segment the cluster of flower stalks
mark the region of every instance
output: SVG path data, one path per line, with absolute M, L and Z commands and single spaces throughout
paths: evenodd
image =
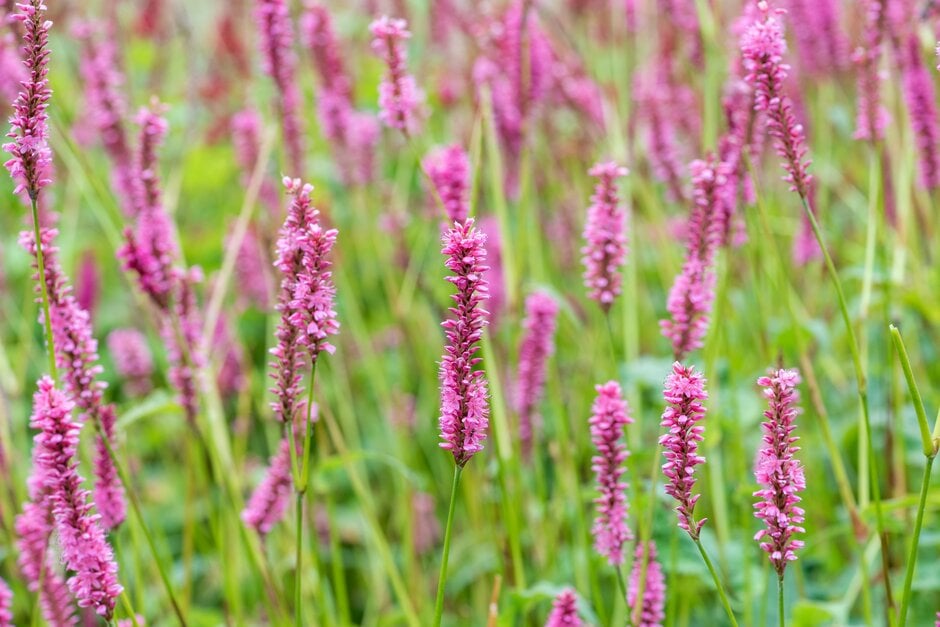
M 940 400 L 936 362 L 940 151 L 933 51 L 940 1 L 859 0 L 857 12 L 834 0 L 624 0 L 436 0 L 408 14 L 407 3 L 238 0 L 217 8 L 164 0 L 110 6 L 25 0 L 0 4 L 0 106 L 9 119 L 6 200 L 0 239 L 0 626 L 181 624 L 654 626 L 808 624 L 940 625 L 937 577 L 917 581 L 917 559 L 936 543 L 937 493 L 929 484 L 940 445 L 940 414 L 932 429 L 925 406 Z M 897 325 L 902 322 L 918 332 L 916 370 Z

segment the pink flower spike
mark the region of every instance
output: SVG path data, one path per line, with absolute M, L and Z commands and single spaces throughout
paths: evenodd
M 281 123 L 282 137 L 286 149 L 288 161 L 285 168 L 297 175 L 303 175 L 305 171 L 304 127 L 303 122 L 303 100 L 297 77 L 297 60 L 294 48 L 294 37 L 290 14 L 286 0 L 255 0 L 255 19 L 260 36 L 262 59 L 262 70 L 274 81 L 278 94 L 276 106 Z
M 596 386 L 597 396 L 592 406 L 592 415 L 589 421 L 592 439 L 598 453 L 592 457 L 592 469 L 595 473 L 599 496 L 594 500 L 597 514 L 592 529 L 595 550 L 607 559 L 612 566 L 619 567 L 624 561 L 624 545 L 633 537 L 627 523 L 628 517 L 626 491 L 629 485 L 621 479 L 626 470 L 624 464 L 629 455 L 626 445 L 622 442 L 625 426 L 633 422 L 618 383 L 610 381 L 604 384 Z
M 387 71 L 379 88 L 380 119 L 383 123 L 408 135 L 414 134 L 418 130 L 421 111 L 424 101 L 424 94 L 417 85 L 414 77 L 407 73 L 407 57 L 406 42 L 411 36 L 404 19 L 394 19 L 387 16 L 382 16 L 371 23 L 370 31 L 374 38 L 371 44 L 373 51 L 385 62 Z
M 272 458 L 261 482 L 252 494 L 241 516 L 246 525 L 256 530 L 262 537 L 267 535 L 283 517 L 288 507 L 293 483 L 291 471 L 291 458 L 289 437 L 283 437 L 280 443 L 277 452 Z
M 12 603 L 13 599 L 12 592 L 1 576 L 0 579 L 0 627 L 13 627 Z
M 31 0 L 16 5 L 20 11 L 9 18 L 23 24 L 23 59 L 28 73 L 16 100 L 13 104 L 13 115 L 10 120 L 11 129 L 7 136 L 14 140 L 2 146 L 4 151 L 10 153 L 11 157 L 4 165 L 9 171 L 16 185 L 14 193 L 19 194 L 24 191 L 33 202 L 38 200 L 40 189 L 50 183 L 52 156 L 48 143 L 48 115 L 46 111 L 51 94 L 48 84 L 48 37 L 52 22 L 45 19 L 46 7 L 42 0 Z
M 697 466 L 706 461 L 698 455 L 698 442 L 702 441 L 704 426 L 698 423 L 705 418 L 705 407 L 701 404 L 707 397 L 704 377 L 692 368 L 675 362 L 670 373 L 666 378 L 663 396 L 668 405 L 662 416 L 661 426 L 668 430 L 659 440 L 666 462 L 662 468 L 667 481 L 665 491 L 677 501 L 678 526 L 688 532 L 691 538 L 697 541 L 702 527 L 707 520 L 695 521 L 693 514 L 695 505 L 701 496 L 692 493 L 696 480 L 694 473 Z
M 553 609 L 546 622 L 544 627 L 579 627 L 583 624 L 578 614 L 577 597 L 574 591 L 570 588 L 564 590 L 556 596 L 553 602 Z
M 804 519 L 804 510 L 797 505 L 801 500 L 797 494 L 806 488 L 802 464 L 794 455 L 799 449 L 795 444 L 799 438 L 791 434 L 795 428 L 795 419 L 802 412 L 798 406 L 799 394 L 795 387 L 800 383 L 800 376 L 797 370 L 777 369 L 758 379 L 758 385 L 764 388 L 763 395 L 768 401 L 769 409 L 764 412 L 763 441 L 756 465 L 755 476 L 762 488 L 753 494 L 761 500 L 755 504 L 755 516 L 765 522 L 766 528 L 759 531 L 755 536 L 763 550 L 767 552 L 778 576 L 782 578 L 787 562 L 797 559 L 795 552 L 804 545 L 803 541 L 794 538 L 794 534 L 806 532 L 801 526 Z
M 782 61 L 787 50 L 782 24 L 777 14 L 771 10 L 765 0 L 758 2 L 760 18 L 745 31 L 740 44 L 747 81 L 755 91 L 755 111 L 766 113 L 768 121 L 768 133 L 774 140 L 778 155 L 784 159 L 783 166 L 787 173 L 785 180 L 791 183 L 791 189 L 805 199 L 809 199 L 809 187 L 811 179 L 808 169 L 810 162 L 806 157 L 808 151 L 803 126 L 797 122 L 790 99 L 785 95 L 783 83 L 788 74 L 790 67 Z
M 923 60 L 917 35 L 912 31 L 906 40 L 900 46 L 898 52 L 904 96 L 919 157 L 920 180 L 923 186 L 928 189 L 940 188 L 940 153 L 937 148 L 940 143 L 940 129 L 937 122 L 938 115 L 935 90 L 933 80 Z
M 41 616 L 51 625 L 62 626 L 76 625 L 78 621 L 67 585 L 57 571 L 59 563 L 50 547 L 53 531 L 52 505 L 47 496 L 42 474 L 44 470 L 36 465 L 36 451 L 34 446 L 33 457 L 33 474 L 30 478 L 30 501 L 25 504 L 22 513 L 15 519 L 15 529 L 17 537 L 18 565 L 30 592 L 38 592 Z
M 557 324 L 558 304 L 553 297 L 543 292 L 536 292 L 527 297 L 525 305 L 526 317 L 523 323 L 525 331 L 519 350 L 519 358 L 515 405 L 519 418 L 519 437 L 524 459 L 530 460 L 535 430 L 539 428 L 541 420 L 538 410 L 546 380 L 548 359 L 554 351 L 554 337 Z
M 50 378 L 44 377 L 38 383 L 38 390 L 35 394 L 31 426 L 39 431 L 35 439 L 37 470 L 42 478 L 52 504 L 56 530 L 63 559 L 68 569 L 74 573 L 67 581 L 69 589 L 81 608 L 88 607 L 107 620 L 111 620 L 117 598 L 123 590 L 117 580 L 118 567 L 97 516 L 92 513 L 93 504 L 88 501 L 88 492 L 82 486 L 83 480 L 77 471 L 77 452 L 80 426 L 71 419 L 72 402 L 56 388 Z
M 488 323 L 488 315 L 481 305 L 488 297 L 485 235 L 475 227 L 473 218 L 469 218 L 463 223 L 456 223 L 443 236 L 442 254 L 446 257 L 445 266 L 454 274 L 445 278 L 456 287 L 457 292 L 451 296 L 456 305 L 448 309 L 453 316 L 442 323 L 447 340 L 439 371 L 441 400 L 439 422 L 442 441 L 441 448 L 451 451 L 458 466 L 463 467 L 474 454 L 482 450 L 487 429 L 489 412 L 486 372 L 473 368 L 482 360 L 476 354 L 480 348 L 478 344 Z
M 660 627 L 665 619 L 664 607 L 665 603 L 665 578 L 657 558 L 656 544 L 651 540 L 646 543 L 646 552 L 643 544 L 637 544 L 633 565 L 630 576 L 627 602 L 632 612 L 635 608 L 640 587 L 640 580 L 643 575 L 643 558 L 647 559 L 645 574 L 645 583 L 643 587 L 643 595 L 639 618 L 636 627 Z
M 587 218 L 584 230 L 585 246 L 581 249 L 582 259 L 585 269 L 584 276 L 589 298 L 598 302 L 605 313 L 609 311 L 615 298 L 621 293 L 621 267 L 625 262 L 627 248 L 624 211 L 620 208 L 616 178 L 628 175 L 628 170 L 612 162 L 603 162 L 592 167 L 588 174 L 599 179 L 587 211 Z
M 886 0 L 864 0 L 864 25 L 861 43 L 851 57 L 857 68 L 857 87 L 856 126 L 854 134 L 855 139 L 874 141 L 882 139 L 888 120 L 888 114 L 880 99 L 880 91 L 882 79 L 879 73 L 879 65 L 882 54 L 885 26 Z
M 449 222 L 463 222 L 469 214 L 470 195 L 470 179 L 471 169 L 468 155 L 458 143 L 449 146 L 435 149 L 424 158 L 422 165 L 435 188 L 436 192 L 445 211 Z

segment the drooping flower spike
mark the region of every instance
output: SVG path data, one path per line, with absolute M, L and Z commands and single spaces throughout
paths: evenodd
M 766 551 L 778 575 L 782 577 L 788 562 L 796 559 L 796 551 L 804 545 L 803 541 L 795 538 L 795 534 L 803 533 L 804 510 L 797 505 L 801 500 L 798 495 L 805 487 L 805 479 L 802 465 L 795 455 L 800 449 L 795 444 L 799 439 L 793 435 L 796 417 L 800 414 L 799 395 L 796 387 L 800 382 L 800 376 L 797 370 L 777 369 L 758 379 L 757 383 L 761 387 L 770 407 L 764 413 L 762 446 L 756 463 L 755 476 L 762 488 L 753 494 L 761 499 L 755 505 L 755 515 L 767 525 L 755 535 L 762 549 Z
M 488 426 L 489 407 L 486 376 L 484 370 L 474 368 L 481 360 L 477 355 L 484 328 L 488 325 L 488 315 L 482 305 L 489 295 L 488 290 L 485 242 L 487 237 L 476 227 L 471 217 L 463 223 L 456 223 L 443 236 L 442 254 L 446 257 L 445 266 L 454 274 L 445 278 L 458 290 L 452 296 L 455 305 L 448 309 L 453 316 L 442 322 L 447 340 L 439 371 L 441 401 L 439 421 L 442 441 L 439 447 L 451 451 L 458 466 L 463 467 L 474 454 L 482 450 Z
M 592 529 L 595 550 L 617 568 L 624 562 L 624 545 L 633 538 L 627 522 L 628 517 L 626 493 L 628 485 L 622 478 L 626 470 L 624 464 L 630 453 L 623 442 L 625 426 L 633 422 L 629 414 L 629 409 L 617 382 L 611 381 L 595 387 L 597 395 L 592 407 L 592 415 L 589 421 L 592 440 L 597 452 L 592 458 L 592 469 L 595 473 L 598 495 L 594 500 L 597 514 Z
M 668 404 L 662 416 L 661 426 L 668 430 L 659 440 L 666 462 L 662 468 L 667 481 L 665 491 L 677 501 L 678 526 L 689 534 L 692 539 L 697 541 L 706 519 L 694 520 L 694 508 L 701 495 L 693 494 L 696 467 L 706 461 L 698 453 L 698 444 L 703 438 L 704 426 L 699 424 L 705 417 L 705 407 L 701 404 L 707 397 L 704 377 L 693 368 L 674 362 L 671 373 L 666 378 L 663 396 Z

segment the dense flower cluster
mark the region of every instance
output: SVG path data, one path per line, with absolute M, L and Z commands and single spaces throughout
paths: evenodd
M 770 408 L 764 412 L 762 447 L 756 463 L 755 476 L 762 488 L 753 494 L 761 499 L 755 505 L 755 516 L 764 521 L 766 528 L 759 531 L 754 538 L 760 542 L 761 548 L 766 551 L 778 575 L 782 577 L 787 562 L 796 559 L 795 551 L 803 546 L 803 541 L 794 538 L 795 534 L 804 532 L 802 526 L 805 511 L 797 505 L 801 499 L 797 494 L 806 488 L 802 464 L 793 456 L 800 448 L 794 445 L 799 439 L 792 435 L 795 428 L 795 420 L 801 411 L 798 406 L 799 394 L 796 388 L 800 381 L 799 373 L 795 370 L 777 369 L 758 379 L 758 384 L 763 388 Z
M 679 527 L 688 532 L 692 539 L 697 540 L 706 519 L 694 520 L 694 508 L 700 496 L 692 492 L 696 481 L 695 468 L 706 461 L 698 454 L 698 442 L 702 441 L 704 426 L 698 423 L 705 418 L 705 407 L 701 404 L 707 397 L 704 377 L 693 368 L 674 362 L 671 373 L 666 378 L 663 396 L 668 405 L 662 416 L 661 426 L 668 430 L 659 440 L 666 462 L 662 468 L 667 481 L 665 491 L 679 503 L 675 510 L 678 515 Z
M 447 340 L 439 371 L 441 400 L 439 422 L 442 441 L 440 447 L 451 451 L 458 466 L 464 466 L 474 454 L 482 450 L 488 426 L 489 406 L 485 372 L 474 368 L 482 359 L 476 355 L 483 332 L 488 323 L 487 313 L 480 305 L 489 297 L 488 290 L 485 242 L 487 237 L 475 227 L 473 218 L 469 218 L 463 223 L 456 223 L 443 236 L 442 254 L 446 257 L 445 266 L 454 274 L 445 278 L 458 289 L 452 296 L 455 305 L 448 310 L 454 315 L 442 323 Z
M 583 624 L 578 614 L 577 597 L 574 591 L 570 589 L 565 589 L 556 596 L 553 602 L 553 609 L 546 622 L 544 627 L 579 627 Z
M 584 231 L 585 244 L 581 251 L 585 268 L 584 277 L 589 297 L 598 302 L 604 311 L 608 312 L 614 300 L 621 293 L 621 279 L 620 270 L 625 261 L 627 250 L 627 243 L 625 231 L 625 214 L 620 207 L 616 179 L 627 174 L 627 169 L 612 162 L 603 162 L 592 167 L 588 174 L 599 179 L 592 196 Z
M 597 395 L 592 407 L 592 415 L 589 421 L 592 441 L 598 453 L 592 457 L 592 469 L 595 474 L 599 496 L 594 500 L 597 514 L 592 528 L 595 550 L 607 559 L 612 566 L 620 566 L 624 561 L 624 545 L 633 537 L 627 522 L 628 515 L 626 493 L 628 484 L 621 479 L 626 470 L 624 464 L 629 455 L 626 445 L 622 442 L 626 425 L 633 422 L 618 383 L 611 381 L 595 387 Z
M 765 0 L 758 3 L 760 17 L 742 36 L 740 45 L 745 69 L 747 73 L 746 79 L 755 91 L 755 109 L 766 114 L 769 134 L 774 140 L 777 153 L 784 159 L 783 166 L 787 172 L 786 180 L 791 183 L 792 189 L 805 199 L 809 199 L 809 187 L 811 179 L 808 169 L 810 163 L 806 156 L 808 151 L 803 126 L 797 122 L 790 99 L 784 92 L 784 83 L 790 68 L 782 61 L 787 49 L 781 21 L 770 9 Z
M 515 407 L 519 417 L 519 435 L 523 456 L 528 460 L 531 454 L 535 429 L 539 427 L 540 419 L 538 405 L 542 396 L 546 378 L 548 359 L 554 351 L 554 336 L 557 324 L 558 304 L 553 297 L 543 292 L 535 292 L 527 298 L 525 303 L 526 315 L 523 325 L 525 329 L 519 351 L 518 373 L 516 387 Z
M 13 104 L 14 112 L 10 121 L 11 129 L 7 136 L 14 140 L 2 146 L 4 150 L 12 156 L 4 165 L 10 172 L 16 185 L 15 193 L 25 192 L 33 202 L 38 199 L 40 189 L 50 183 L 52 156 L 48 143 L 48 115 L 46 111 L 51 94 L 48 84 L 48 35 L 52 22 L 45 19 L 46 7 L 42 0 L 29 0 L 29 2 L 18 4 L 19 11 L 9 18 L 23 24 L 23 61 L 27 69 L 27 76 L 16 100 Z
M 88 493 L 82 486 L 83 481 L 77 471 L 77 454 L 80 426 L 71 419 L 72 402 L 56 388 L 51 379 L 44 377 L 38 383 L 30 425 L 39 431 L 35 438 L 34 471 L 41 479 L 51 503 L 56 532 L 63 560 L 72 573 L 67 582 L 70 591 L 77 600 L 79 607 L 89 607 L 109 621 L 112 617 L 116 601 L 123 589 L 117 581 L 117 564 L 99 521 L 99 516 L 92 513 L 92 505 L 88 500 Z
M 630 576 L 627 601 L 631 611 L 635 611 L 641 586 L 641 579 L 644 575 L 643 560 L 646 559 L 645 580 L 642 586 L 643 590 L 641 606 L 636 627 L 660 627 L 665 619 L 665 578 L 661 566 L 657 560 L 656 544 L 651 540 L 643 544 L 637 543 L 633 565 Z

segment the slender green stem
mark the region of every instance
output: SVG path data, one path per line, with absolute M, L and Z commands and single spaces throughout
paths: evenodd
M 733 627 L 739 627 L 724 588 L 719 576 L 705 550 L 700 539 L 695 539 L 694 541 L 714 581 L 719 597 Z
M 922 441 L 923 451 L 928 458 L 933 456 L 937 453 L 931 434 L 925 407 L 915 379 L 908 354 L 899 330 L 893 323 L 889 327 L 892 337 L 911 395 L 918 421 L 918 425 Z
M 55 382 L 58 378 L 55 356 L 54 339 L 52 327 L 50 302 L 47 287 L 44 258 L 39 221 L 37 202 L 36 198 L 31 198 L 31 208 L 34 231 L 38 275 L 44 316 L 47 354 L 49 365 L 49 373 Z
M 803 209 L 822 252 L 826 268 L 836 290 L 839 307 L 849 340 L 849 346 L 857 382 L 857 391 L 862 411 L 865 429 L 867 451 L 870 462 L 869 473 L 876 517 L 876 524 L 881 544 L 882 579 L 886 595 L 886 611 L 890 617 L 894 604 L 890 580 L 890 570 L 887 539 L 880 495 L 878 464 L 874 452 L 866 379 L 855 332 L 852 323 L 843 289 L 819 224 L 805 197 L 800 195 Z
M 777 597 L 778 599 L 778 615 L 779 627 L 785 627 L 784 595 L 784 577 L 781 573 L 778 577 L 778 587 L 777 585 L 778 593 Z
M 905 627 L 910 600 L 912 584 L 917 558 L 919 539 L 924 517 L 932 467 L 935 457 L 928 456 L 926 462 L 915 523 L 914 531 L 911 542 L 905 577 L 898 623 L 899 627 Z
M 440 627 L 442 620 L 443 613 L 444 591 L 446 583 L 447 570 L 450 548 L 453 518 L 454 516 L 459 480 L 462 472 L 462 466 L 455 465 L 450 501 L 446 523 L 442 557 L 435 608 L 435 616 L 434 623 L 435 627 Z
M 295 612 L 294 613 L 296 627 L 302 627 L 303 623 L 303 616 L 301 599 L 302 595 L 302 556 L 303 552 L 302 548 L 303 542 L 303 509 L 304 493 L 300 491 L 296 491 L 296 538 L 295 555 L 296 567 L 294 593 Z

